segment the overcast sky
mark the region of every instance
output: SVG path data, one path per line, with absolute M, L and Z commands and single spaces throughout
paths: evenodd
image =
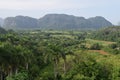
M 10 16 L 22 15 L 26 16 L 30 16 L 35 18 L 39 18 L 47 14 L 57 13 L 60 14 L 66 14 L 78 16 L 82 16 L 86 18 L 91 17 L 98 16 L 102 16 L 109 20 L 110 21 L 114 24 L 118 24 L 116 23 L 120 22 L 120 0 L 0 0 L 0 17 L 4 18 Z

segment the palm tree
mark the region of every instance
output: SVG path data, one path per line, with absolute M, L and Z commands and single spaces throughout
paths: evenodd
M 64 50 L 60 45 L 52 44 L 48 46 L 51 50 L 50 54 L 52 54 L 52 58 L 54 63 L 54 74 L 55 80 L 56 80 L 59 73 L 58 69 L 58 65 L 60 57 L 62 57 L 64 61 L 64 69 L 63 67 L 64 71 L 64 75 L 66 72 L 66 55 Z
M 30 63 L 32 59 L 32 55 L 31 51 L 26 48 L 25 48 L 20 45 L 18 46 L 16 46 L 16 50 L 17 52 L 15 56 L 16 56 L 16 60 L 19 61 L 17 63 L 18 65 L 16 67 L 17 70 L 17 67 L 19 67 L 19 65 L 22 66 L 26 65 L 25 66 L 25 68 L 27 71 L 29 67 L 29 63 Z M 18 71 L 16 71 L 16 72 L 17 72 Z
M 1 71 L 0 69 L 1 73 L 1 80 L 4 80 L 4 76 L 8 74 L 9 72 L 9 68 L 11 65 L 12 53 L 11 55 L 10 48 L 6 48 L 6 44 L 2 44 L 0 47 L 0 64 L 1 62 L 0 67 Z M 8 44 L 7 47 L 9 47 Z

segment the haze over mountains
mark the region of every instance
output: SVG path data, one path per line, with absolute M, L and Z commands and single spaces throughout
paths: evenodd
M 4 21 L 1 17 L 0 20 L 0 26 L 3 26 Z
M 4 22 L 3 27 L 9 29 L 28 29 L 32 28 L 33 29 L 37 28 L 42 29 L 97 29 L 105 27 L 113 26 L 114 25 L 103 17 L 99 16 L 98 16 L 86 19 L 83 17 L 79 17 L 71 15 L 61 14 L 48 14 L 43 17 L 39 19 L 31 18 L 33 17 L 23 16 L 9 17 L 4 20 Z M 2 25 L 1 21 L 0 22 Z
M 38 20 L 37 19 L 25 16 L 18 16 L 14 17 L 9 17 L 4 20 L 3 28 L 4 26 L 4 28 L 13 29 L 18 29 L 31 28 L 37 28 L 38 27 L 37 23 L 38 25 Z

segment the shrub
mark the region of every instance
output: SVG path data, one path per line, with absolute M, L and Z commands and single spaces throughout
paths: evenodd
M 110 44 L 109 47 L 113 49 L 117 48 L 117 44 Z
M 97 43 L 96 43 L 94 44 L 90 47 L 90 49 L 95 50 L 99 50 L 103 47 Z

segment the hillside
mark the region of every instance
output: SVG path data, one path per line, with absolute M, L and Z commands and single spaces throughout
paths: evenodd
M 4 20 L 4 22 L 3 27 L 9 29 L 20 29 L 33 28 L 37 28 L 38 24 L 37 26 L 38 21 L 37 23 L 38 20 L 37 19 L 26 16 L 18 16 L 14 17 L 9 17 Z
M 0 20 L 0 25 L 2 26 L 4 21 L 1 17 Z
M 42 29 L 43 28 L 47 29 L 45 28 L 50 29 L 97 29 L 105 27 L 112 26 L 112 23 L 111 23 L 104 18 L 102 17 L 95 17 L 87 19 L 86 19 L 83 17 L 78 17 L 70 15 L 62 14 L 50 14 L 46 15 L 42 18 L 39 19 L 39 25 Z
M 112 24 L 103 17 L 99 16 L 95 16 L 97 17 L 92 17 L 88 19 L 91 23 L 93 28 L 99 28 L 97 29 L 108 26 L 112 26 Z
M 83 17 L 77 17 L 69 15 L 61 14 L 47 14 L 49 15 L 45 15 L 43 18 L 39 19 L 39 24 L 41 28 L 54 29 L 75 29 L 86 28 L 87 26 L 87 25 L 91 24 L 88 22 L 87 24 L 87 20 Z
M 91 38 L 96 39 L 110 41 L 116 41 L 120 40 L 120 26 L 115 26 L 117 27 L 111 27 L 100 30 L 96 31 L 91 34 Z
M 6 33 L 6 30 L 1 27 L 0 28 L 0 34 L 2 34 Z
M 86 19 L 83 17 L 77 17 L 72 15 L 60 14 L 48 14 L 43 17 L 39 19 L 31 18 L 32 17 L 23 16 L 9 17 L 4 20 L 4 24 L 3 27 L 10 29 L 22 29 L 27 28 L 25 29 L 33 28 L 48 29 L 58 29 L 62 30 L 67 29 L 85 29 L 83 30 L 88 29 L 97 29 L 105 27 L 112 26 L 112 23 L 111 23 L 104 18 L 99 16 L 98 17 L 94 17 L 87 19 Z

